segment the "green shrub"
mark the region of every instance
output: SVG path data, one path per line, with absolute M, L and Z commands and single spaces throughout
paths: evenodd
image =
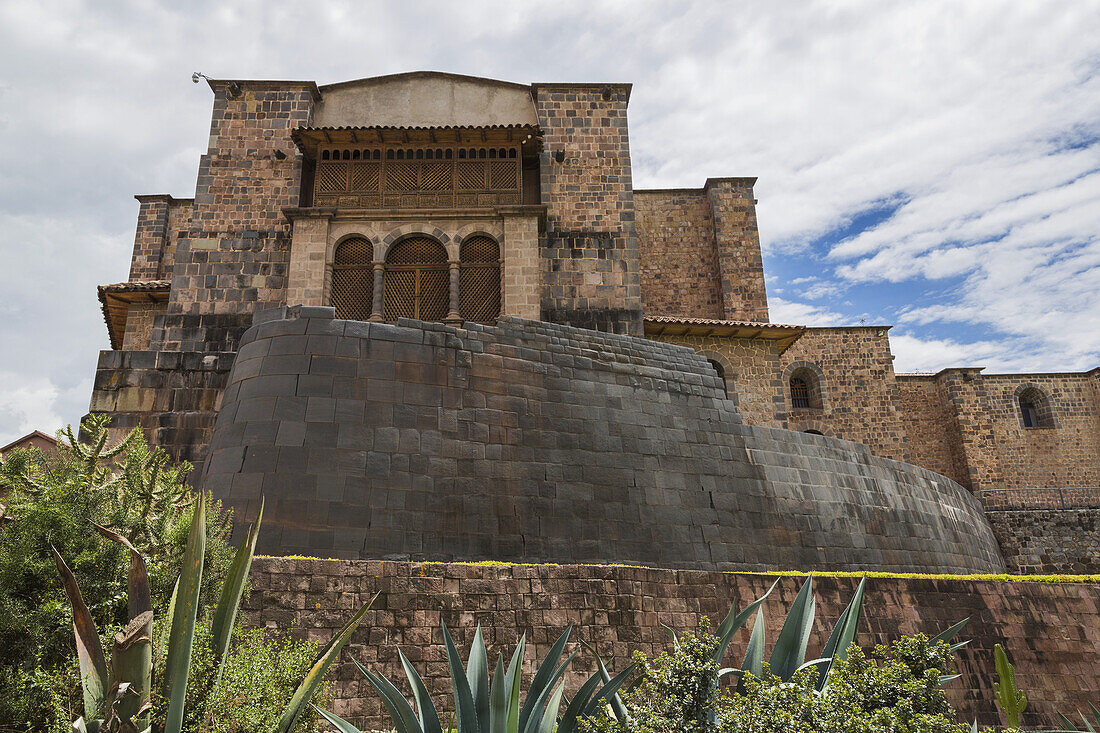
M 35 449 L 18 450 L 0 460 L 0 493 L 11 520 L 0 523 L 0 650 L 0 732 L 58 730 L 71 731 L 71 712 L 80 713 L 82 699 L 73 648 L 71 613 L 49 547 L 57 547 L 81 581 L 81 589 L 98 629 L 109 635 L 126 623 L 126 551 L 93 531 L 90 520 L 113 529 L 127 538 L 147 557 L 155 609 L 164 609 L 179 568 L 195 501 L 185 480 L 190 464 L 171 465 L 163 450 L 150 448 L 139 431 L 132 431 L 120 444 L 109 446 L 107 418 L 92 416 L 81 425 L 85 440 L 79 442 L 71 429 L 64 432 L 56 454 L 46 455 Z M 215 504 L 209 511 L 203 597 L 212 603 L 234 553 L 225 540 L 230 520 Z

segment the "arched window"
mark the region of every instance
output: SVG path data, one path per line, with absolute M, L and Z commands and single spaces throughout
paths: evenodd
M 366 321 L 371 317 L 374 291 L 373 256 L 373 248 L 369 240 L 361 237 L 352 237 L 341 242 L 335 249 L 330 287 L 330 303 L 335 309 L 337 319 Z
M 715 371 L 720 380 L 724 396 L 728 399 L 729 395 L 725 377 L 724 370 L 720 363 L 712 359 L 707 359 L 707 361 Z
M 821 410 L 823 406 L 819 376 L 812 369 L 801 367 L 793 371 L 789 379 L 790 401 L 792 410 Z
M 802 431 L 807 434 L 817 435 L 824 436 L 824 433 L 818 430 L 813 429 L 809 429 L 809 430 Z
M 402 317 L 428 321 L 442 321 L 448 312 L 449 300 L 449 279 L 447 253 L 443 245 L 433 239 L 422 236 L 413 236 L 395 243 L 388 252 L 385 261 L 383 297 L 384 318 L 390 322 Z
M 1018 390 L 1017 399 L 1020 415 L 1021 423 L 1024 428 L 1051 428 L 1055 427 L 1052 407 L 1049 397 L 1040 389 L 1034 386 L 1027 386 Z
M 498 244 L 490 237 L 478 235 L 470 237 L 463 241 L 460 250 L 460 286 L 459 290 L 460 312 L 463 320 L 484 323 L 495 323 L 500 314 L 501 297 L 500 256 Z

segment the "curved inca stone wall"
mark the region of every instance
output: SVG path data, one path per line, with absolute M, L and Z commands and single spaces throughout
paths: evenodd
M 539 322 L 503 319 L 494 328 L 469 324 L 462 328 L 408 321 L 394 325 L 334 320 L 331 309 L 302 307 L 263 312 L 242 339 L 210 445 L 202 484 L 234 511 L 239 524 L 255 518 L 261 495 L 267 499 L 259 552 L 345 558 L 641 563 L 668 567 L 721 569 L 816 568 L 863 570 L 1002 571 L 1003 561 L 979 503 L 956 483 L 924 469 L 874 456 L 861 445 L 814 435 L 745 426 L 704 358 L 683 347 Z

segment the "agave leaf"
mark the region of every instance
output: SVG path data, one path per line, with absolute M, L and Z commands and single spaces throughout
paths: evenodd
M 377 691 L 395 724 L 398 733 L 424 733 L 412 708 L 404 698 L 398 689 L 382 675 L 374 673 L 362 666 L 357 660 L 353 660 L 358 669 Z
M 830 661 L 819 670 L 816 688 L 819 692 L 826 688 L 829 676 L 836 661 L 846 659 L 850 645 L 855 641 L 861 616 L 864 593 L 867 579 L 865 575 L 861 580 L 849 604 L 844 610 L 832 632 L 822 653 L 822 657 Z
M 799 667 L 803 664 L 815 613 L 815 605 L 812 593 L 812 573 L 807 579 L 792 605 L 774 646 L 770 660 L 771 672 L 785 681 L 789 681 Z
M 545 711 L 542 716 L 540 724 L 538 728 L 538 733 L 554 733 L 557 715 L 564 689 L 564 684 L 560 684 L 546 706 Z
M 960 649 L 968 645 L 972 641 L 968 639 L 968 640 L 950 645 L 950 650 L 952 654 L 953 654 Z
M 519 731 L 520 694 L 522 671 L 522 662 L 525 651 L 525 634 L 522 634 L 518 643 L 509 664 L 505 679 L 505 694 L 507 698 L 508 710 L 506 720 L 506 730 L 510 732 Z
M 153 613 L 150 609 L 131 620 L 126 627 L 115 635 L 110 674 L 110 690 L 119 690 L 114 699 L 114 715 L 123 720 L 132 720 L 135 729 L 148 725 L 148 710 L 152 671 L 152 631 Z
M 1083 713 L 1078 712 L 1078 713 L 1087 729 L 1088 733 L 1097 733 L 1097 729 L 1092 726 L 1092 725 Z
M 261 496 L 261 503 L 256 520 L 239 546 L 222 587 L 221 593 L 211 621 L 211 642 L 216 662 L 215 682 L 220 679 L 228 652 L 238 610 L 248 578 L 263 515 L 264 501 Z
M 442 733 L 437 711 L 423 681 L 404 654 L 398 649 L 399 657 L 414 695 L 417 706 L 420 724 L 424 733 Z
M 1058 713 L 1058 716 L 1067 727 L 1067 731 L 1068 730 L 1076 731 L 1077 729 L 1074 723 L 1062 713 Z
M 363 619 L 366 613 L 380 594 L 376 594 L 369 602 L 364 605 L 326 645 L 320 652 L 306 676 L 299 685 L 281 716 L 277 729 L 278 733 L 290 733 L 297 723 L 301 715 L 331 666 L 335 662 L 343 648 Z
M 1098 726 L 1100 726 L 1100 708 L 1090 702 L 1089 701 L 1088 706 L 1095 719 Z
M 194 636 L 206 541 L 205 494 L 200 493 L 196 504 L 183 560 L 183 565 L 171 625 L 165 672 L 165 697 L 168 701 L 164 733 L 181 733 L 192 649 Z
M 470 686 L 481 733 L 489 733 L 489 698 L 490 694 L 487 661 L 487 653 L 481 627 L 479 622 L 471 647 L 467 665 L 467 679 Z
M 457 650 L 445 623 L 442 626 L 455 701 L 456 721 L 457 733 L 479 733 L 480 729 L 475 706 L 469 684 Z
M 973 720 L 970 727 L 971 733 L 978 733 L 978 727 L 976 719 L 974 720 Z
M 589 677 L 569 702 L 558 726 L 558 733 L 575 733 L 578 717 L 584 712 L 596 689 L 604 683 L 602 675 L 598 671 Z
M 100 638 L 93 619 L 82 597 L 75 577 L 55 548 L 51 544 L 51 550 L 72 610 L 74 634 L 76 642 L 86 715 L 90 720 L 102 713 L 109 684 L 107 665 Z
M 505 675 L 502 655 L 498 653 L 498 657 L 492 680 L 490 696 L 488 717 L 489 723 L 489 733 L 505 733 L 508 713 L 508 704 Z
M 679 650 L 679 646 L 678 637 L 676 633 L 672 628 L 662 622 L 660 625 L 668 631 L 673 641 L 674 649 Z
M 749 618 L 763 603 L 778 584 L 778 578 L 764 595 L 752 602 L 743 610 L 738 612 L 735 604 L 731 609 L 716 631 L 720 641 L 713 658 L 715 662 L 720 663 L 726 653 L 729 644 L 736 633 L 746 622 Z
M 538 700 L 552 683 L 552 680 L 572 630 L 571 624 L 557 640 L 538 668 L 534 677 L 519 715 L 518 726 L 518 731 L 526 731 Z
M 1026 708 L 1026 696 L 1018 689 L 1013 666 L 1008 660 L 1006 653 L 1000 644 L 996 644 L 994 648 L 995 668 L 1000 682 L 993 683 L 997 702 L 1005 714 L 1009 728 L 1020 728 L 1020 715 Z
M 128 573 L 128 612 L 131 619 L 136 618 L 146 611 L 152 611 L 151 594 L 146 565 L 143 557 L 130 541 L 121 535 L 92 521 L 92 524 L 99 533 L 130 550 L 130 565 Z
M 523 733 L 538 733 L 543 722 L 544 712 L 547 708 L 547 699 L 552 696 L 553 687 L 563 678 L 566 669 L 578 652 L 574 651 L 555 669 L 549 682 L 541 691 L 532 707 L 532 712 Z M 528 695 L 528 703 L 532 695 L 530 689 Z
M 311 706 L 341 733 L 363 733 L 351 723 L 341 717 L 314 706 Z
M 584 644 L 596 657 L 599 673 L 606 683 L 596 694 L 585 714 L 591 714 L 601 699 L 605 699 L 610 706 L 616 719 L 621 725 L 625 725 L 630 721 L 630 717 L 624 704 L 617 692 L 636 666 L 634 662 L 612 679 L 598 652 Z
M 763 657 L 766 640 L 766 625 L 762 608 L 758 608 L 757 614 L 746 650 L 745 656 L 741 666 L 742 670 L 758 677 L 762 674 Z
M 935 636 L 930 640 L 933 644 L 939 641 L 949 642 L 953 638 L 968 624 L 970 617 L 967 617 Z
M 961 674 L 953 674 L 949 675 L 941 675 L 938 680 L 938 685 L 941 686 L 945 684 L 961 677 Z

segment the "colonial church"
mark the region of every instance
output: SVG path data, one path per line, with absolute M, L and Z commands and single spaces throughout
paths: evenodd
M 759 466 L 764 449 L 750 445 L 763 434 L 816 461 L 873 461 L 885 472 L 919 472 L 918 484 L 960 485 L 990 508 L 1036 488 L 1035 501 L 1064 501 L 1065 490 L 1100 486 L 1100 368 L 1081 373 L 987 374 L 980 366 L 951 368 L 935 374 L 899 374 L 893 368 L 888 325 L 813 327 L 770 320 L 751 177 L 714 177 L 677 190 L 633 188 L 627 112 L 632 86 L 620 83 L 514 83 L 435 72 L 414 72 L 318 86 L 308 81 L 211 80 L 214 98 L 208 150 L 200 159 L 194 198 L 142 194 L 129 277 L 98 289 L 112 350 L 102 351 L 90 410 L 112 414 L 117 430 L 139 426 L 177 458 L 195 462 L 206 485 L 248 514 L 258 497 L 315 492 L 273 521 L 314 535 L 281 548 L 348 550 L 322 533 L 335 517 L 357 492 L 423 488 L 470 494 L 472 484 L 500 482 L 502 499 L 518 475 L 557 485 L 588 486 L 577 495 L 598 503 L 639 483 L 622 472 L 594 478 L 547 435 L 579 435 L 579 443 L 615 436 L 605 452 L 659 456 L 652 468 L 664 482 L 647 493 L 684 488 L 685 476 L 723 484 L 722 463 Z M 673 406 L 644 430 L 627 431 L 627 390 L 647 389 Z M 385 547 L 412 557 L 488 555 L 475 543 L 460 552 L 420 544 L 405 534 Z M 644 447 L 659 427 L 664 442 L 709 446 L 692 459 L 716 465 L 682 467 L 688 450 Z M 725 422 L 757 438 L 733 445 L 696 437 L 691 430 L 726 432 Z M 683 407 L 676 397 L 695 401 L 684 420 L 706 414 L 707 428 L 688 428 L 667 417 Z M 395 500 L 411 512 L 413 502 L 392 493 L 363 520 L 374 527 Z M 581 559 L 608 559 L 617 549 L 593 546 Z M 603 368 L 608 376 L 576 381 L 581 370 Z M 547 453 L 508 453 L 540 440 Z M 547 544 L 533 555 L 551 561 L 562 553 Z M 279 484 L 293 474 L 309 488 Z M 525 558 L 527 549 L 493 550 Z M 436 351 L 407 354 L 409 344 Z M 606 470 L 627 471 L 602 457 Z M 349 461 L 332 472 L 325 461 Z

